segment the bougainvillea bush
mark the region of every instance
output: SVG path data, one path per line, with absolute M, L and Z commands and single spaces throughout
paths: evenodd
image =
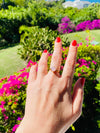
M 95 87 L 97 83 L 96 78 L 97 72 L 99 68 L 100 62 L 99 58 L 100 60 L 100 48 L 99 46 L 95 46 L 89 45 L 90 46 L 83 45 L 79 45 L 78 48 L 78 56 L 75 70 L 73 83 L 72 87 L 73 86 L 77 79 L 84 76 L 86 79 L 85 90 L 83 108 L 83 113 L 80 121 L 80 118 L 75 124 L 75 132 L 77 133 L 78 131 L 82 133 L 84 133 L 87 128 L 88 133 L 90 133 L 93 129 L 86 126 L 88 125 L 86 125 L 89 121 L 91 125 L 92 124 L 93 127 L 98 124 L 98 116 L 97 118 L 98 112 L 99 93 L 98 89 L 95 89 Z M 31 65 L 32 67 L 33 62 L 31 59 L 25 69 L 23 69 L 14 74 L 9 77 L 5 77 L 1 79 L 0 80 L 0 132 L 3 133 L 14 133 L 16 129 L 19 125 L 24 115 L 25 102 L 26 96 L 26 91 L 28 80 L 29 72 Z M 65 62 L 67 58 L 68 49 L 70 49 L 67 47 L 63 47 L 62 50 L 63 53 L 62 58 L 63 56 L 61 68 L 60 74 L 61 73 Z M 49 54 L 48 64 L 48 68 L 49 67 L 52 54 Z M 68 132 L 74 132 L 70 128 Z M 83 128 L 84 125 L 85 125 L 86 127 L 84 128 Z M 85 121 L 85 124 L 82 123 Z M 87 52 L 88 49 L 88 54 Z
M 60 24 L 58 24 L 58 29 L 57 29 L 60 34 L 70 33 L 73 32 L 78 31 L 91 30 L 96 29 L 100 29 L 100 19 L 96 19 L 92 21 L 88 20 L 80 23 L 77 25 L 76 25 L 72 22 L 71 21 L 67 16 L 63 18 L 62 19 Z
M 61 19 L 61 23 L 59 24 L 58 25 L 58 32 L 62 34 L 74 32 L 76 27 L 74 26 L 76 25 L 72 22 L 71 21 L 66 15 L 65 17 Z
M 96 29 L 100 29 L 100 19 L 95 20 L 91 21 L 89 20 L 82 22 L 76 26 L 76 31 L 83 31 L 87 29 L 90 30 Z

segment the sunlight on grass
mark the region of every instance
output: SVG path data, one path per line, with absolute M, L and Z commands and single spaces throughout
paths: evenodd
M 81 31 L 83 32 L 78 32 L 67 34 L 68 38 L 68 39 L 71 43 L 72 40 L 77 40 L 78 43 L 83 42 L 87 43 L 86 42 L 86 40 L 85 40 L 88 35 L 89 37 L 89 34 L 85 31 Z M 95 41 L 100 42 L 100 30 L 90 30 L 90 35 L 92 39 L 93 37 Z M 65 33 L 65 35 L 66 35 L 66 34 Z
M 21 58 L 20 60 L 20 56 L 17 54 L 17 50 L 20 46 L 19 45 L 17 46 L 11 47 L 6 49 L 0 50 L 0 78 L 5 77 L 3 76 L 8 76 L 14 74 L 14 72 L 16 72 L 25 67 L 26 65 L 26 64 Z

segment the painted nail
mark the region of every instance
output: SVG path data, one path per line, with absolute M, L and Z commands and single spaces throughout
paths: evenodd
M 60 37 L 57 37 L 56 39 L 56 43 L 57 41 L 58 43 L 61 42 L 61 41 Z
M 37 64 L 37 62 L 33 62 L 33 65 Z
M 83 78 L 85 77 L 81 78 L 81 85 L 83 86 L 85 82 L 85 78 Z
M 43 53 L 47 53 L 47 49 L 46 48 L 43 52 Z
M 76 46 L 77 45 L 77 41 L 75 40 L 72 41 L 72 46 Z

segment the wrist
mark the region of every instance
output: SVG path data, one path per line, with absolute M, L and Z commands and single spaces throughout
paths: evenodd
M 61 125 L 57 127 L 52 124 L 47 124 L 46 122 L 42 122 L 42 124 L 38 123 L 35 122 L 37 121 L 33 122 L 31 121 L 33 120 L 30 120 L 24 116 L 23 119 L 20 124 L 15 133 L 36 133 L 34 132 L 38 133 L 42 132 L 40 133 L 65 133 L 60 130 L 62 128 L 60 127 Z
M 51 125 L 47 125 L 47 123 L 43 124 L 43 126 L 42 126 L 38 123 L 37 125 L 35 121 L 32 125 L 32 121 L 30 124 L 30 120 L 29 120 L 25 118 L 24 117 L 20 124 L 15 133 L 36 133 L 34 132 L 38 133 L 42 132 L 40 133 L 58 133 L 60 132 L 56 129 L 58 128 L 56 128 Z
M 23 125 L 24 127 L 23 121 L 23 119 L 20 124 L 15 133 L 24 133 L 23 130 Z

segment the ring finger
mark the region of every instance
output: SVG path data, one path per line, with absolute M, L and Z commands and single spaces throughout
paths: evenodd
M 50 67 L 51 71 L 48 72 L 51 74 L 53 74 L 54 71 L 54 75 L 55 74 L 59 75 L 60 68 L 62 56 L 62 50 L 61 52 L 62 43 L 60 37 L 57 37 L 55 41 L 54 50 L 51 61 Z M 53 72 L 52 73 L 52 71 L 53 71 Z

